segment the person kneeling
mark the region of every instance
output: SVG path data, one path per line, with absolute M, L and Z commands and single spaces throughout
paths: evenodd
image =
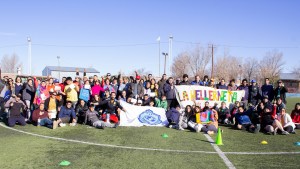
M 86 120 L 88 120 L 88 124 L 89 124 L 94 127 L 97 128 L 101 129 L 105 129 L 105 127 L 114 128 L 116 128 L 118 124 L 114 124 L 100 120 L 100 117 L 97 111 L 95 111 L 95 107 L 92 103 L 91 105 L 90 103 L 88 111 L 86 113 Z M 87 125 L 87 122 L 86 123 Z
M 69 100 L 66 104 L 66 106 L 63 106 L 60 111 L 59 114 L 58 118 L 59 118 L 57 122 L 58 122 L 59 126 L 62 127 L 66 126 L 65 122 L 66 123 L 70 123 L 70 126 L 75 126 L 77 121 L 76 118 L 76 116 L 74 108 L 72 106 L 72 102 L 70 101 Z
M 41 103 L 39 106 L 39 108 L 35 110 L 34 111 L 32 115 L 32 121 L 38 126 L 46 126 L 46 127 L 55 129 L 57 127 L 57 123 L 56 121 L 52 122 L 53 121 L 48 118 L 52 116 L 49 114 L 48 113 L 44 108 L 45 108 L 44 103 Z
M 21 99 L 20 101 L 21 95 L 19 94 L 14 97 L 16 98 L 12 98 L 6 102 L 5 107 L 6 108 L 10 109 L 9 110 L 8 126 L 10 127 L 14 127 L 17 122 L 22 126 L 25 126 L 26 124 L 25 119 L 22 115 L 24 109 L 25 110 L 26 107 L 23 101 Z

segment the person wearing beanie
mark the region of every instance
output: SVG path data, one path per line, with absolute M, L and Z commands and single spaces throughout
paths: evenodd
M 256 80 L 252 79 L 254 80 L 251 80 L 251 85 L 247 88 L 249 88 L 249 94 L 248 99 L 249 103 L 252 103 L 252 105 L 256 106 L 261 99 L 261 94 L 260 87 L 257 85 Z

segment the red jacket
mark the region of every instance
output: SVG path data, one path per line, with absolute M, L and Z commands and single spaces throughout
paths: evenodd
M 47 118 L 48 118 L 48 112 L 46 111 L 45 110 L 43 115 L 40 115 L 41 110 L 39 108 L 35 110 L 34 111 L 32 115 L 32 121 L 37 122 L 40 117 L 40 119 Z
M 293 110 L 291 114 L 292 121 L 295 123 L 300 123 L 300 110 Z

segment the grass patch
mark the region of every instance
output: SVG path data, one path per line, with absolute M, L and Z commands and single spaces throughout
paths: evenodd
M 21 133 L 0 127 L 0 136 L 1 140 L 0 149 L 0 160 L 1 168 L 68 168 L 58 166 L 61 161 L 66 160 L 71 162 L 70 168 L 165 168 L 226 168 L 226 166 L 220 157 L 216 154 L 186 153 L 134 150 L 106 147 L 96 146 L 55 140 L 42 138 Z M 43 135 L 89 142 L 125 146 L 149 148 L 201 151 L 215 152 L 213 148 L 202 133 L 197 133 L 189 131 L 180 131 L 172 129 L 160 127 L 120 127 L 116 129 L 109 129 L 101 130 L 82 125 L 60 128 L 53 130 L 43 127 L 38 127 L 31 125 L 27 125 L 24 127 L 16 126 L 15 129 Z M 277 136 L 266 135 L 262 133 L 256 134 L 234 130 L 229 127 L 222 126 L 223 131 L 223 146 L 219 146 L 223 152 L 300 152 L 300 147 L 295 146 L 294 143 L 300 141 L 300 131 L 295 135 L 275 135 Z M 231 162 L 238 168 L 269 168 L 298 168 L 300 155 L 240 155 L 226 154 Z M 288 98 L 287 111 L 291 112 L 296 102 L 300 102 L 298 98 Z M 269 145 L 260 145 L 261 140 L 266 140 Z M 169 138 L 165 139 L 160 136 L 164 133 L 168 134 Z M 211 138 L 215 139 L 216 135 Z

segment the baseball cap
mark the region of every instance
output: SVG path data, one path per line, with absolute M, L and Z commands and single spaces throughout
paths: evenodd
M 251 82 L 252 83 L 256 83 L 256 80 L 252 79 Z

